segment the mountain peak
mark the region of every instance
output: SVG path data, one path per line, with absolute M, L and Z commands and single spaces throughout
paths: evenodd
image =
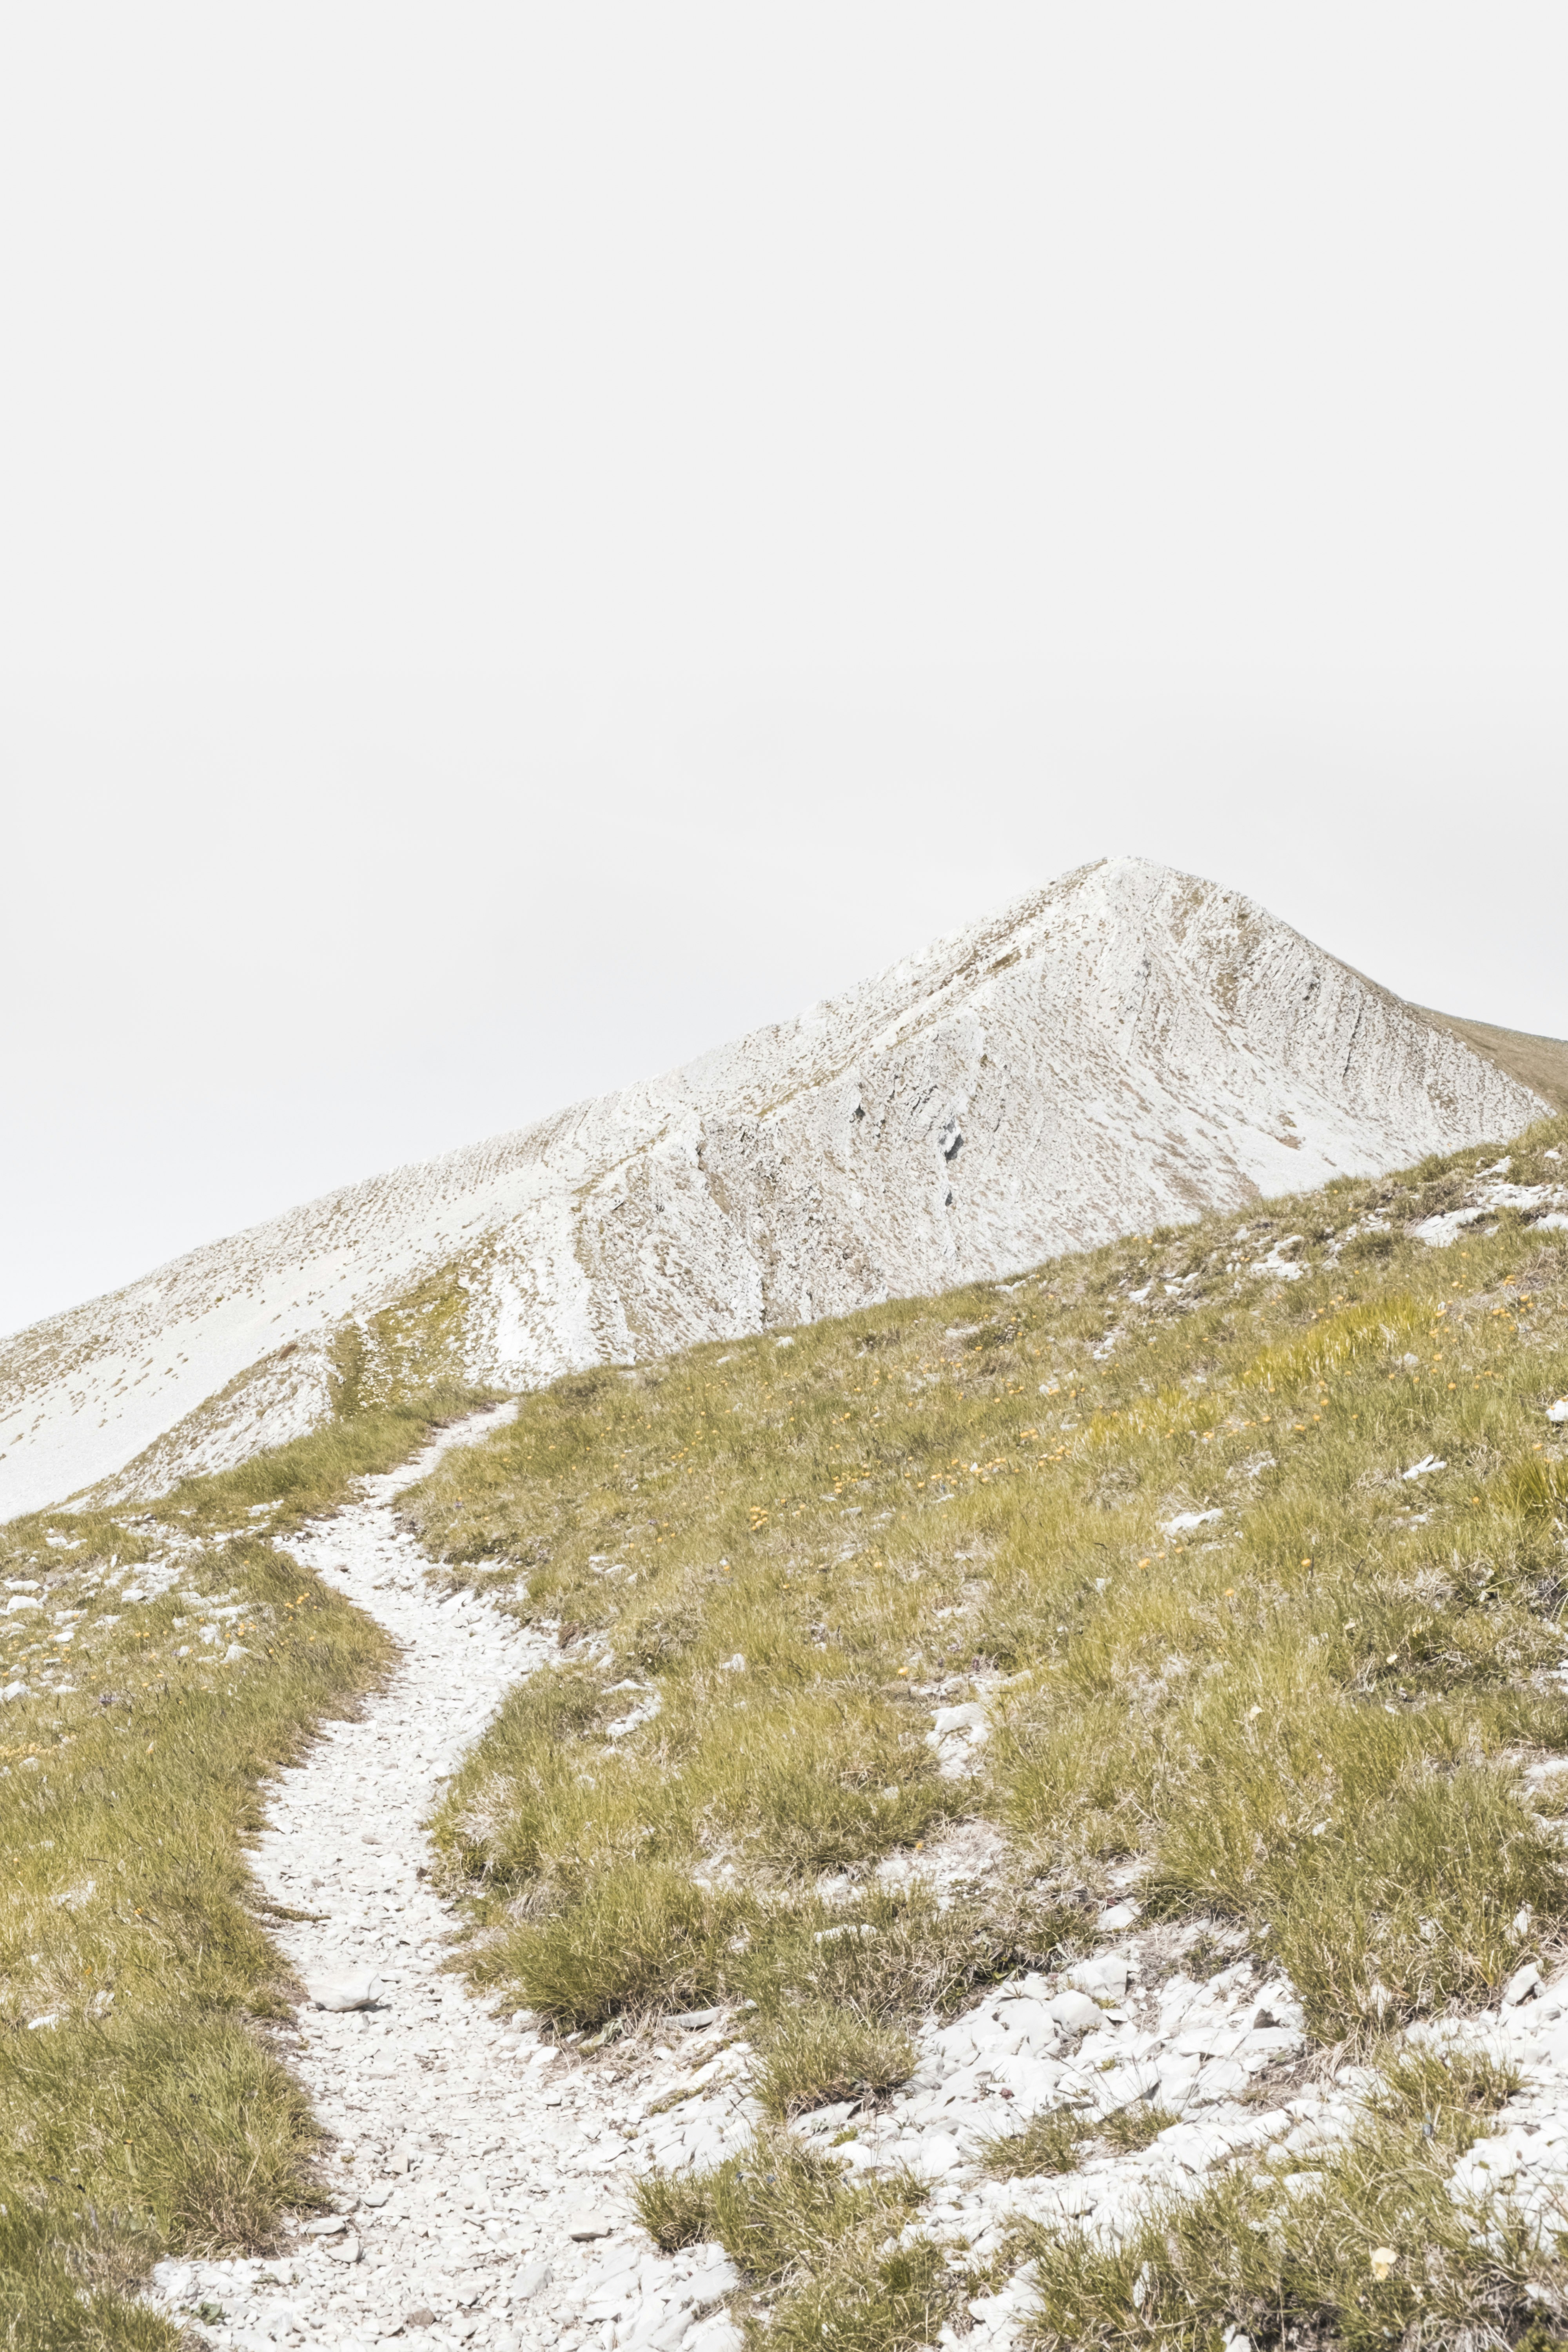
M 0 1349 L 0 1516 L 51 1503 L 156 1448 L 121 1492 L 160 1487 L 302 1432 L 331 1410 L 325 1346 L 333 1330 L 442 1276 L 452 1370 L 506 1388 L 528 1387 L 568 1370 L 844 1312 L 871 1301 L 997 1276 L 1128 1233 L 1511 1134 L 1547 1107 L 1491 1061 L 1234 890 L 1138 857 L 1083 866 L 837 997 L 618 1094 L 575 1105 L 534 1126 L 349 1188 L 168 1265 L 135 1286 L 32 1327 Z

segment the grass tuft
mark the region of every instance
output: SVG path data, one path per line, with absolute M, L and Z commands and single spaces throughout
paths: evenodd
M 986 2136 L 979 2142 L 978 2156 L 982 2169 L 992 2179 L 1002 2179 L 1067 2174 L 1078 2168 L 1084 2146 L 1092 2137 L 1092 2127 L 1080 2114 L 1066 2109 L 1056 2109 L 1035 2116 L 1017 2132 Z
M 636 2183 L 632 2196 L 639 2221 L 662 2252 L 672 2253 L 706 2241 L 714 2228 L 713 2200 L 709 2175 L 672 2173 L 657 2168 Z
M 1500 2111 L 1524 2085 L 1524 2076 L 1518 2067 L 1482 2050 L 1450 2049 L 1441 2053 L 1435 2048 L 1402 2043 L 1392 2056 L 1384 2058 L 1380 2071 L 1387 2089 L 1373 2103 L 1378 2111 L 1394 2119 L 1419 2117 L 1424 2130 L 1442 2120 L 1447 2138 L 1458 2146 L 1478 2136 L 1486 2119 Z
M 1055 2109 L 1035 2116 L 1017 2132 L 987 2136 L 980 2142 L 981 2168 L 993 2179 L 1001 2179 L 1065 2174 L 1078 2168 L 1086 2151 L 1098 2143 L 1119 2154 L 1140 2151 L 1181 2118 L 1167 2109 L 1136 2103 L 1096 2121 L 1072 2109 Z
M 1102 2119 L 1098 2126 L 1098 2136 L 1116 2153 L 1134 2152 L 1145 2148 L 1164 2130 L 1178 2123 L 1179 2116 L 1168 2109 L 1134 2103 Z
M 741 1906 L 706 1894 L 669 1866 L 634 1864 L 593 1883 L 569 1911 L 538 1924 L 524 1924 L 487 1954 L 488 1968 L 515 1982 L 530 2006 L 565 2026 L 584 2029 L 651 2007 L 696 2008 L 710 2004 L 723 1988 L 725 1947 L 742 1918 Z
M 767 2032 L 765 2060 L 756 2084 L 756 2094 L 766 2113 L 779 2122 L 835 2102 L 884 2093 L 908 2078 L 915 2065 L 915 2052 L 908 2037 L 895 2027 L 822 2004 L 784 2011 Z
M 906 2182 L 852 2183 L 843 2162 L 807 2148 L 784 2131 L 759 2134 L 742 2155 L 702 2171 L 673 2176 L 656 2170 L 637 2184 L 633 2195 L 639 2218 L 664 2251 L 707 2240 L 720 2241 L 736 2265 L 759 2284 L 772 2285 L 786 2276 L 806 2248 L 829 2248 L 871 2222 L 887 2231 L 921 2202 L 922 2193 Z
M 901 2226 L 924 2200 L 924 2189 L 906 2179 L 852 2184 L 841 2162 L 805 2148 L 786 2133 L 761 2134 L 742 2156 L 695 2176 L 651 2175 L 634 2191 L 638 2218 L 663 2251 L 716 2238 L 752 2284 L 771 2294 L 765 2340 L 801 2352 L 826 2344 L 838 2352 L 907 2352 L 933 2340 L 958 2304 L 962 2279 L 927 2240 L 901 2242 Z
M 826 2346 L 833 2352 L 913 2352 L 934 2342 L 962 2302 L 962 2281 L 935 2244 L 922 2237 L 889 2247 L 868 2236 L 836 2246 L 832 2258 L 807 2272 L 771 2315 L 765 2339 L 768 2345 L 789 2347 L 789 2352 L 815 2352 Z

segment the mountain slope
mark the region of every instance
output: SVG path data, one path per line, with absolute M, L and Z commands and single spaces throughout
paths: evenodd
M 1424 1007 L 1416 1007 L 1424 1018 L 1455 1034 L 1482 1056 L 1552 1104 L 1558 1112 L 1568 1112 L 1568 1041 L 1444 1014 Z
M 1085 867 L 830 1002 L 619 1094 L 575 1106 L 534 1127 L 341 1192 L 172 1263 L 142 1282 L 17 1334 L 0 1356 L 0 1514 L 32 1508 L 110 1475 L 153 1445 L 134 1481 L 149 1490 L 309 1428 L 331 1407 L 332 1331 L 426 1286 L 419 1334 L 437 1333 L 448 1373 L 523 1388 L 576 1368 L 843 1312 L 873 1300 L 984 1278 L 1136 1230 L 1512 1133 L 1544 1108 L 1529 1087 L 1237 893 L 1137 859 Z

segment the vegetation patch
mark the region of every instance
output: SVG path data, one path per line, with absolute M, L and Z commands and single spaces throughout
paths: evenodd
M 300 1756 L 314 1725 L 348 1708 L 388 1667 L 392 1652 L 377 1628 L 277 1548 L 275 1531 L 340 1500 L 353 1476 L 404 1460 L 455 1401 L 444 1396 L 351 1416 L 229 1474 L 190 1482 L 148 1507 L 42 1513 L 0 1528 L 5 1687 L 23 1686 L 0 1713 L 0 1835 L 7 1861 L 0 1950 L 0 2302 L 16 2347 L 172 2347 L 175 2332 L 126 2295 L 163 2254 L 252 2252 L 267 2245 L 280 2209 L 321 2203 L 311 2168 L 319 2131 L 279 2053 L 291 1990 L 245 1864 L 245 1843 L 261 1825 L 258 1794 L 268 1774 Z
M 982 2140 L 978 2155 L 984 2172 L 993 2179 L 1003 2179 L 1068 2174 L 1078 2168 L 1087 2143 L 1092 2138 L 1092 2127 L 1082 2115 L 1071 2109 L 1058 2109 L 1037 2115 L 1019 2132 L 991 2136 Z
M 887 2091 L 908 2078 L 915 2064 L 915 2052 L 907 2036 L 895 2028 L 825 2004 L 787 2009 L 769 2033 L 766 2061 L 757 2084 L 757 2094 L 767 2114 L 781 2121 L 823 2105 Z
M 1067 2174 L 1076 2169 L 1095 2146 L 1121 2154 L 1146 2148 L 1162 2131 L 1176 2124 L 1180 2117 L 1168 2110 L 1139 2102 L 1096 2121 L 1068 2107 L 1047 2111 L 1033 2116 L 1018 2132 L 988 2137 L 980 2143 L 979 2160 L 988 2178 L 1002 2179 Z
M 1538 2324 L 1542 2298 L 1559 2302 L 1568 2272 L 1556 2252 L 1541 2248 L 1528 2226 L 1455 2200 L 1449 2182 L 1456 2158 L 1477 2138 L 1499 2086 L 1483 2060 L 1476 2072 L 1459 2056 L 1440 2097 L 1433 2074 L 1401 2055 L 1391 2067 L 1388 2092 L 1349 2139 L 1298 2158 L 1226 2165 L 1195 2198 L 1172 2201 L 1113 2248 L 1087 2230 L 1026 2226 L 1016 2232 L 1014 2251 L 1031 2261 L 1039 2300 L 1034 2343 L 1047 2352 L 1152 2345 L 1205 2352 L 1229 2332 L 1245 2332 L 1258 2345 L 1296 2345 L 1371 2352 L 1371 2347 L 1510 2343 Z
M 960 2301 L 963 2280 L 928 2240 L 905 2241 L 902 2226 L 924 2200 L 924 2188 L 907 2179 L 855 2185 L 839 2161 L 805 2149 L 785 2133 L 759 2137 L 742 2156 L 702 2172 L 674 2177 L 656 2171 L 637 2186 L 637 2215 L 663 2252 L 716 2239 L 758 2290 L 746 2331 L 751 2343 L 805 2347 L 828 2344 L 838 2352 L 907 2352 L 931 2340 Z
M 509 1701 L 450 1789 L 436 1825 L 451 1886 L 470 1903 L 469 1969 L 571 2026 L 722 2000 L 756 2002 L 749 2031 L 773 2113 L 876 2092 L 919 2017 L 963 2004 L 1008 1971 L 1081 1954 L 1097 1908 L 1134 1884 L 1146 1914 L 1201 1924 L 1229 1952 L 1250 1949 L 1293 1979 L 1319 2040 L 1372 2053 L 1405 2021 L 1486 2004 L 1523 1959 L 1555 1950 L 1568 1901 L 1561 1829 L 1523 1768 L 1568 1746 L 1562 1597 L 1568 1589 L 1568 1455 L 1547 1405 L 1568 1391 L 1568 1248 L 1529 1206 L 1482 1213 L 1498 1147 L 1144 1236 L 996 1283 L 555 1384 L 485 1445 L 449 1456 L 407 1503 L 429 1549 L 558 1640 L 556 1665 Z M 1335 2221 L 1308 2248 L 1306 2189 L 1282 2205 L 1238 2172 L 1192 2208 L 1162 2341 L 1208 2343 L 1231 2305 L 1197 2250 L 1247 2223 L 1247 2277 L 1285 2230 L 1301 2343 L 1384 2326 L 1387 2283 L 1326 2269 Z M 1058 2328 L 1143 2330 L 1138 2265 L 1080 2249 Z M 1521 2332 L 1507 2291 L 1448 2241 L 1425 2309 Z M 1510 1148 L 1510 1186 L 1561 1186 L 1568 1123 L 1545 1122 Z M 1074 2161 L 1075 2122 L 992 2147 L 993 2168 Z M 1393 2160 L 1406 2123 L 1391 2111 L 1343 2164 Z M 1459 1209 L 1476 1213 L 1436 1249 L 1413 1228 Z M 1413 2154 L 1435 2182 L 1449 2160 L 1430 2136 Z M 1157 2132 L 1164 2118 L 1131 2109 L 1119 2133 Z M 1366 2204 L 1361 2234 L 1393 2228 L 1385 2205 Z M 1093 2312 L 1081 2265 L 1106 2264 Z

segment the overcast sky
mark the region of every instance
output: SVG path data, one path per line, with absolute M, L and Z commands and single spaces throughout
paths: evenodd
M 0 63 L 0 750 L 5 781 L 0 1329 L 11 1328 L 338 1182 L 515 1124 L 798 1008 L 1086 858 L 1137 851 L 1223 878 L 1417 1001 L 1539 1031 L 1568 1033 L 1566 233 L 1568 17 L 1560 5 L 93 5 L 11 11 Z

